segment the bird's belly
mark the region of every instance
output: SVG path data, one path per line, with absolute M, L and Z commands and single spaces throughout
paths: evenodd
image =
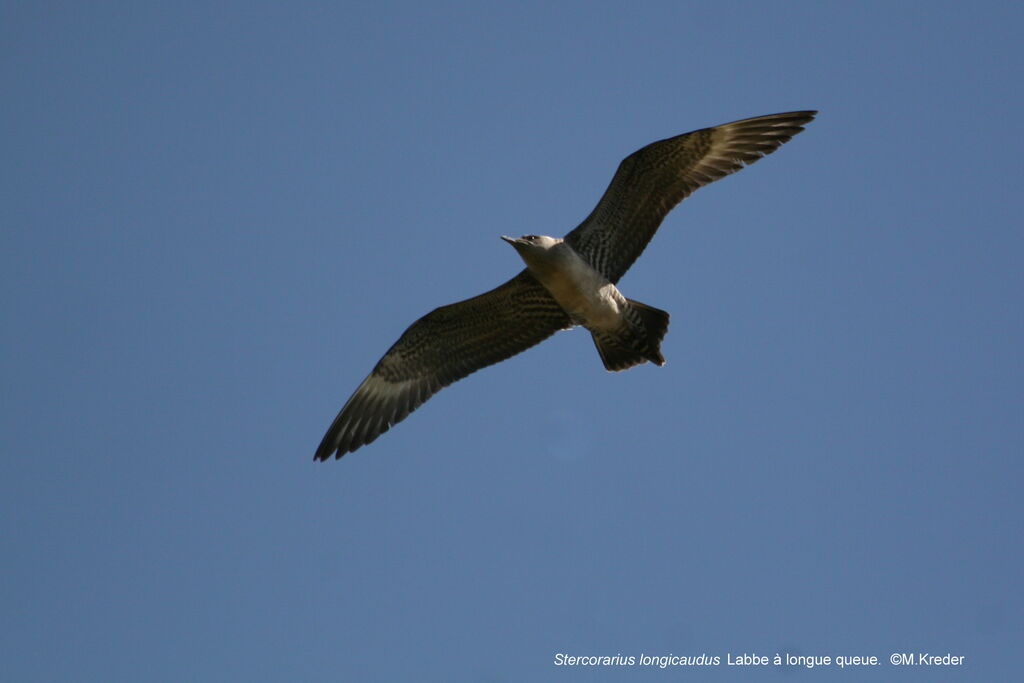
M 596 273 L 591 274 L 569 273 L 562 272 L 550 275 L 540 280 L 555 299 L 575 322 L 591 329 L 612 329 L 618 326 L 626 300 L 615 286 Z

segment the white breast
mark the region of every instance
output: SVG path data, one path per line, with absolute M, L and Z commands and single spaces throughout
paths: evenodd
M 616 327 L 621 319 L 621 311 L 625 304 L 625 299 L 615 286 L 600 273 L 594 269 L 566 244 L 561 249 L 548 251 L 550 258 L 544 258 L 542 263 L 528 263 L 532 272 L 558 302 L 576 322 L 593 329 L 606 329 Z

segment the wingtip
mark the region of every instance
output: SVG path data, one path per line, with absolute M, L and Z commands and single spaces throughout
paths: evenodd
M 314 455 L 314 462 L 318 461 L 323 462 L 329 461 L 333 456 L 337 459 L 342 457 L 344 454 L 341 449 L 341 445 L 336 438 L 331 438 L 334 436 L 333 429 L 325 436 Z
M 333 459 L 340 459 L 346 454 L 339 448 L 321 451 L 319 449 L 312 459 L 316 462 L 325 462 L 331 460 L 333 455 Z
M 799 110 L 795 111 L 781 112 L 774 114 L 764 115 L 741 120 L 732 123 L 743 123 L 763 121 L 767 122 L 771 121 L 788 123 L 792 125 L 802 126 L 811 121 L 817 116 L 819 110 Z
M 801 111 L 792 112 L 792 115 L 799 119 L 799 125 L 803 126 L 815 119 L 818 114 L 818 110 L 803 110 Z

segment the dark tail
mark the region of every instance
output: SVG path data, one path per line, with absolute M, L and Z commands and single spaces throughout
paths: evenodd
M 624 370 L 647 361 L 652 362 L 660 366 L 665 364 L 665 360 L 660 351 L 660 344 L 667 330 L 670 316 L 667 312 L 627 298 L 628 305 L 622 323 L 618 329 L 592 333 L 595 344 L 605 366 L 610 371 Z

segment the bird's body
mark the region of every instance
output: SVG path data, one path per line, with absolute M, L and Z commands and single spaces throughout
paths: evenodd
M 502 237 L 516 248 L 531 273 L 569 315 L 574 323 L 589 328 L 606 329 L 616 326 L 620 320 L 626 300 L 614 284 L 586 262 L 575 250 L 561 239 L 544 236 L 526 236 L 518 240 Z M 529 239 L 534 237 L 545 246 L 531 249 Z
M 475 371 L 519 353 L 559 331 L 579 324 L 589 330 L 607 370 L 622 370 L 644 362 L 665 363 L 659 347 L 668 325 L 669 313 L 627 298 L 618 289 L 617 282 L 645 248 L 668 212 L 693 191 L 769 154 L 802 130 L 817 112 L 798 111 L 746 119 L 681 135 L 647 145 L 623 160 L 604 195 L 589 216 L 563 238 L 534 235 L 504 239 L 514 246 L 528 267 L 503 285 L 476 297 L 436 309 L 409 327 L 345 404 L 322 440 L 315 457 L 321 460 L 351 452 L 377 438 L 443 387 Z
M 663 311 L 628 299 L 600 272 L 593 267 L 565 240 L 548 236 L 529 235 L 516 239 L 505 237 L 501 238 L 513 245 L 527 265 L 529 271 L 568 315 L 573 324 L 580 325 L 591 331 L 596 346 L 607 369 L 614 372 L 649 360 L 663 366 L 664 360 L 660 353 L 659 344 L 667 328 L 669 315 Z M 650 317 L 641 316 L 641 311 L 652 312 Z

